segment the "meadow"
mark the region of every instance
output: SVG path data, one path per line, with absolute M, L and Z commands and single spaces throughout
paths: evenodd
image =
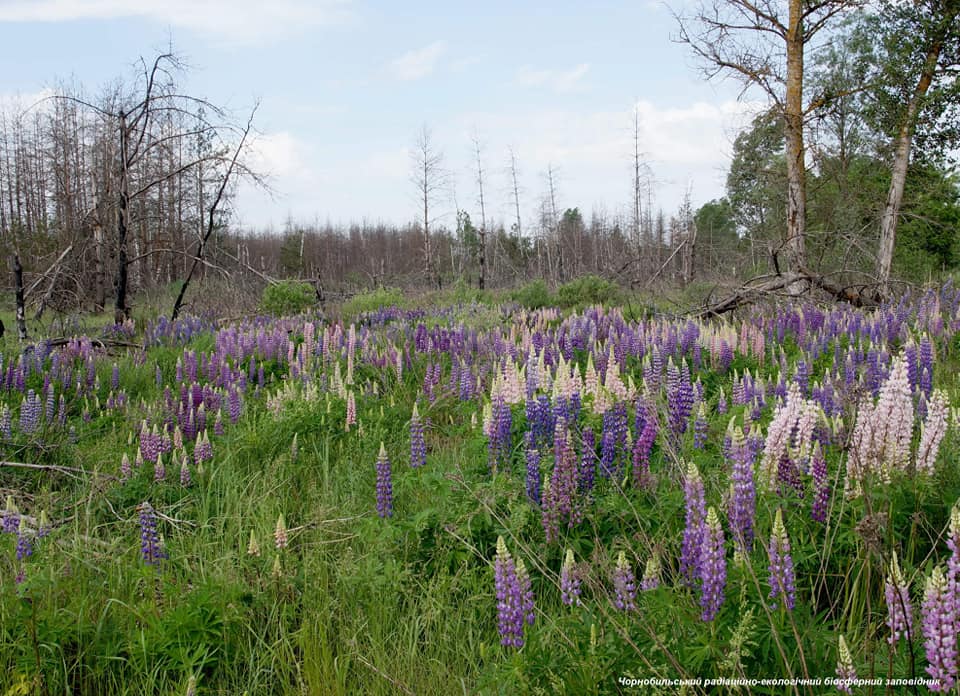
M 267 315 L 226 322 L 207 317 L 143 321 L 23 346 L 6 337 L 0 371 L 0 694 L 409 694 L 780 693 L 956 691 L 960 588 L 960 473 L 956 462 L 960 291 L 949 285 L 904 296 L 873 311 L 803 303 L 747 308 L 734 318 L 696 320 L 627 305 L 529 308 L 515 302 L 369 306 L 337 317 Z M 908 688 L 886 686 L 898 678 L 918 683 Z

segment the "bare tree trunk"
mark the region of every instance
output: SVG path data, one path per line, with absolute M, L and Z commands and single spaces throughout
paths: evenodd
M 786 35 L 786 56 L 787 64 L 785 110 L 784 114 L 787 176 L 787 226 L 784 246 L 789 270 L 800 272 L 805 266 L 805 214 L 806 192 L 803 127 L 803 89 L 804 55 L 803 0 L 790 0 L 788 25 Z M 790 285 L 790 292 L 798 294 L 806 288 L 806 283 L 800 282 Z
M 114 284 L 116 293 L 115 308 L 115 322 L 119 324 L 126 320 L 129 316 L 129 309 L 126 302 L 127 288 L 127 250 L 128 192 L 127 130 L 125 114 L 121 111 L 119 115 L 120 149 L 121 168 L 117 228 L 117 268 Z
M 486 242 L 486 229 L 485 206 L 483 183 L 483 173 L 481 153 L 481 149 L 479 139 L 475 136 L 474 141 L 477 169 L 477 180 L 479 192 L 479 201 L 481 217 L 481 224 L 479 232 L 479 272 L 478 287 L 482 292 L 485 288 Z
M 23 269 L 18 254 L 14 254 L 13 263 L 16 311 L 15 318 L 19 340 L 24 342 L 27 338 L 27 332 L 25 318 L 24 285 L 23 284 Z
M 895 141 L 895 152 L 891 172 L 891 182 L 881 220 L 880 238 L 878 260 L 878 279 L 882 293 L 887 294 L 892 264 L 899 213 L 904 191 L 912 144 L 913 133 L 921 103 L 931 85 L 943 47 L 942 34 L 933 41 L 926 56 L 921 74 L 908 104 Z M 942 26 L 948 26 L 955 21 L 959 10 L 954 8 L 944 19 Z

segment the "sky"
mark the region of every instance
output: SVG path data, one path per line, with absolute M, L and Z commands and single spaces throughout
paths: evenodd
M 558 208 L 578 207 L 587 217 L 596 209 L 611 214 L 631 210 L 634 112 L 639 116 L 641 151 L 653 175 L 653 205 L 673 213 L 688 190 L 695 206 L 722 195 L 733 139 L 759 105 L 738 100 L 738 83 L 705 81 L 686 47 L 672 41 L 677 28 L 668 5 L 645 0 L 433 2 L 411 0 L 0 0 L 0 98 L 28 98 L 65 81 L 77 82 L 90 93 L 121 78 L 129 79 L 139 57 L 149 60 L 172 45 L 190 67 L 183 79 L 188 92 L 232 109 L 239 121 L 259 102 L 249 163 L 268 176 L 272 194 L 242 185 L 235 201 L 236 223 L 246 228 L 282 230 L 287 221 L 341 224 L 365 220 L 402 224 L 416 220 L 418 205 L 410 158 L 419 132 L 427 125 L 449 176 L 450 190 L 435 203 L 442 224 L 453 227 L 457 207 L 479 217 L 473 138 L 481 142 L 487 217 L 512 222 L 507 150 L 513 149 L 518 164 L 523 225 L 532 226 L 547 188 L 545 171 L 555 169 Z

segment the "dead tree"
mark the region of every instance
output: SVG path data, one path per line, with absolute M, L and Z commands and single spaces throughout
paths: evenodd
M 481 223 L 479 231 L 479 272 L 478 287 L 482 292 L 485 288 L 486 242 L 486 222 L 484 192 L 484 173 L 482 160 L 481 146 L 478 135 L 473 138 L 474 149 L 477 171 L 478 199 L 481 216 Z
M 255 106 L 252 111 L 228 166 L 222 176 L 219 188 L 208 211 L 206 230 L 198 242 L 197 249 L 188 272 L 182 283 L 171 314 L 171 320 L 176 320 L 181 310 L 186 292 L 195 273 L 204 260 L 204 251 L 215 229 L 218 207 L 221 203 L 238 165 L 238 159 L 244 149 L 249 134 L 252 128 L 253 120 L 257 107 Z M 303 238 L 301 235 L 301 259 Z
M 443 154 L 437 150 L 429 127 L 424 123 L 416 140 L 411 156 L 413 166 L 411 181 L 415 186 L 419 203 L 422 209 L 422 216 L 421 220 L 423 239 L 424 271 L 429 283 L 435 283 L 437 289 L 442 289 L 442 279 L 440 269 L 434 258 L 431 234 L 431 225 L 434 219 L 431 215 L 431 208 L 446 186 L 446 174 L 443 168 Z

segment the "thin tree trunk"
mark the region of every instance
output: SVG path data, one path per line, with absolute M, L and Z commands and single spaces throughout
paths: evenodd
M 121 170 L 117 230 L 117 267 L 114 285 L 116 290 L 115 313 L 115 321 L 118 325 L 129 317 L 129 309 L 126 302 L 128 273 L 127 264 L 127 247 L 128 189 L 127 132 L 125 113 L 121 112 L 119 116 Z
M 784 244 L 788 266 L 791 271 L 798 272 L 805 266 L 805 208 L 806 198 L 803 125 L 803 66 L 804 38 L 802 20 L 804 0 L 789 0 L 789 24 L 786 37 L 787 65 L 785 111 L 785 131 L 787 182 L 787 226 Z M 790 285 L 790 293 L 798 294 L 806 288 L 806 283 L 800 282 Z
M 881 219 L 878 261 L 878 278 L 882 293 L 887 294 L 892 264 L 899 213 L 903 197 L 912 144 L 913 133 L 921 103 L 931 85 L 943 47 L 942 34 L 933 43 L 925 58 L 922 72 L 908 104 L 895 141 L 895 153 L 891 171 L 891 182 Z M 959 10 L 954 9 L 944 20 L 943 26 L 950 26 L 956 19 Z
M 25 307 L 23 277 L 23 269 L 18 254 L 15 254 L 13 260 L 16 311 L 15 318 L 19 340 L 24 342 L 27 338 L 27 332 L 25 318 Z

